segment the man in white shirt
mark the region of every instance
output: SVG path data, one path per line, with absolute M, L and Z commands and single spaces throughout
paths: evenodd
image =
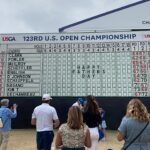
M 42 98 L 42 104 L 36 107 L 33 112 L 32 115 L 31 123 L 32 125 L 36 125 L 37 136 L 36 138 L 37 146 L 37 150 L 43 150 L 41 149 L 47 150 L 51 150 L 51 145 L 53 141 L 54 136 L 53 129 L 58 127 L 60 123 L 59 120 L 57 113 L 54 107 L 50 106 L 49 104 L 52 99 L 49 94 L 44 94 Z

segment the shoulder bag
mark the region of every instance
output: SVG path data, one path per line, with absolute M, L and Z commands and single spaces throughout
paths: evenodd
M 0 128 L 3 128 L 5 123 L 3 121 L 2 116 L 5 109 L 4 109 L 1 114 L 0 119 Z
M 1 116 L 0 119 L 0 128 L 3 128 L 3 122 Z

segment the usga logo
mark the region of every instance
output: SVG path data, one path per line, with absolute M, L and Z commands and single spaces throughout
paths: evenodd
M 16 41 L 15 37 L 2 37 L 2 41 Z

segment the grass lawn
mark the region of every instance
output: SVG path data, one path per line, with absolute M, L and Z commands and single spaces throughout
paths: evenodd
M 8 146 L 8 150 L 36 150 L 36 146 L 35 137 L 36 134 L 35 129 L 13 129 L 10 133 L 10 137 Z M 98 149 L 96 150 L 108 150 L 106 149 L 110 148 L 114 150 L 120 150 L 123 144 L 123 142 L 118 142 L 116 139 L 116 131 L 107 130 L 107 137 L 106 141 L 100 141 L 98 147 Z M 57 132 L 57 131 L 58 130 L 54 131 Z M 54 144 L 53 145 L 54 147 Z

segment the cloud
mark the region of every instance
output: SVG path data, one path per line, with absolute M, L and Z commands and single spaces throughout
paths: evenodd
M 138 1 L 136 0 L 125 0 L 127 1 L 119 0 L 75 0 L 22 0 L 1 0 L 0 10 L 1 18 L 0 33 L 33 33 L 54 32 L 58 32 L 58 28 L 93 16 L 125 5 L 134 2 Z

